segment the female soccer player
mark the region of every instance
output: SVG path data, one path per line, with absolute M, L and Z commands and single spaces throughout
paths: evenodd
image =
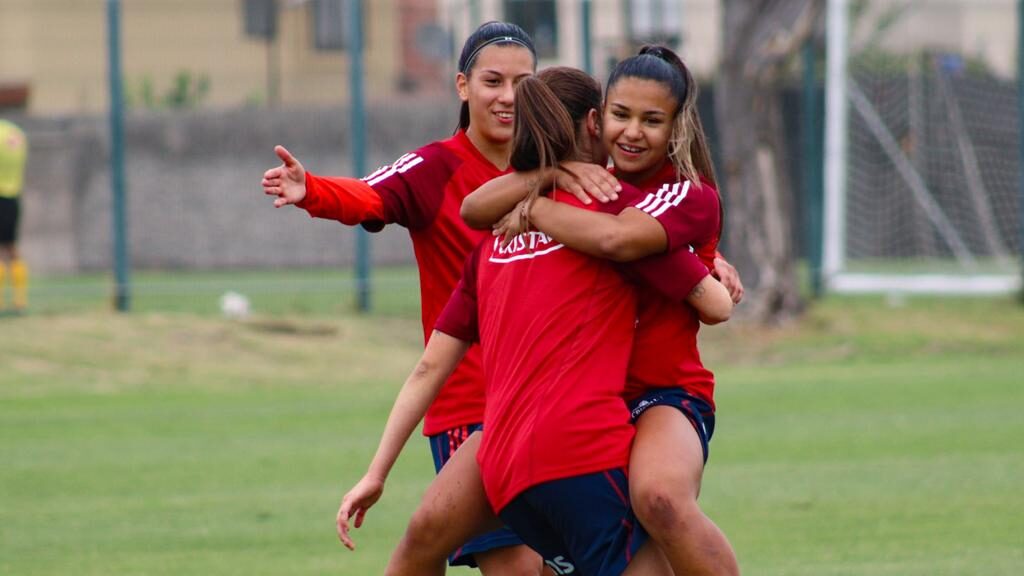
M 531 38 L 517 25 L 493 21 L 480 26 L 464 43 L 455 84 L 461 103 L 459 127 L 453 137 L 424 146 L 364 178 L 328 178 L 306 172 L 301 163 L 280 145 L 274 150 L 284 163 L 266 172 L 262 183 L 266 194 L 276 196 L 275 207 L 292 204 L 307 210 L 311 216 L 337 220 L 350 225 L 360 224 L 373 232 L 393 222 L 409 229 L 420 272 L 422 313 L 425 340 L 458 280 L 467 254 L 486 234 L 467 227 L 457 213 L 463 197 L 488 180 L 507 171 L 513 128 L 513 101 L 515 84 L 535 71 L 536 55 Z M 426 415 L 423 432 L 429 438 L 436 468 L 441 469 L 448 457 L 471 432 L 478 429 L 483 418 L 484 386 L 479 349 L 474 346 L 451 375 Z M 540 558 L 521 545 L 515 535 L 506 530 L 466 543 L 452 564 L 479 564 L 485 575 L 538 574 Z
M 520 208 L 537 229 L 574 248 L 592 255 L 628 261 L 689 244 L 710 267 L 720 235 L 720 211 L 713 168 L 696 109 L 697 86 L 685 65 L 672 51 L 662 47 L 645 47 L 639 54 L 620 63 L 608 79 L 603 126 L 604 142 L 613 160 L 616 176 L 649 192 L 651 201 L 613 216 L 580 210 L 542 197 Z M 735 555 L 726 537 L 698 506 L 697 499 L 714 424 L 713 374 L 702 366 L 697 348 L 698 320 L 691 309 L 642 293 L 638 328 L 631 361 L 627 395 L 637 428 L 630 464 L 631 497 L 639 519 L 668 558 L 676 574 L 739 574 Z M 462 211 L 472 221 L 487 224 L 522 196 L 522 180 L 550 186 L 552 180 L 564 180 L 554 170 L 547 174 L 527 173 L 502 176 L 465 200 Z M 508 219 L 509 234 L 517 234 L 524 218 Z M 568 170 L 581 173 L 594 167 L 571 165 Z
M 623 295 L 603 292 L 599 278 L 579 263 L 588 260 L 556 245 L 543 234 L 523 236 L 507 248 L 491 242 L 481 250 L 489 256 L 471 259 L 462 283 L 470 301 L 479 293 L 482 336 L 489 379 L 487 425 L 480 461 L 492 506 L 518 524 L 532 515 L 509 504 L 523 489 L 540 482 L 544 492 L 556 491 L 544 479 L 574 477 L 609 463 L 621 463 L 622 451 L 614 418 L 606 428 L 582 406 L 612 415 L 624 405 L 607 387 L 617 374 L 615 360 L 623 355 L 615 346 L 632 329 L 632 312 L 622 322 L 609 324 L 605 312 L 622 309 Z M 537 154 L 533 142 L 566 141 L 566 127 L 537 118 L 536 110 L 555 110 L 559 102 L 551 93 L 558 93 L 578 126 L 579 140 L 590 154 L 602 150 L 595 132 L 601 89 L 582 72 L 566 69 L 551 69 L 519 88 L 517 125 L 530 125 L 533 139 L 518 136 L 513 163 L 519 170 L 544 163 L 556 153 Z M 348 517 L 354 513 L 357 527 L 381 492 L 383 479 L 430 398 L 431 382 L 438 383 L 454 362 L 444 354 L 459 349 L 458 341 L 436 331 L 421 361 L 401 391 L 369 474 L 346 496 L 339 514 L 339 535 L 348 542 Z M 545 550 L 549 566 L 559 573 L 575 562 L 587 573 L 603 573 L 625 557 L 593 558 L 593 549 L 608 549 L 616 545 L 592 532 L 580 535 L 570 543 L 560 539 L 562 533 L 576 531 L 571 522 L 586 516 L 572 505 L 539 499 L 552 505 L 546 516 L 563 523 L 550 537 L 556 547 Z M 434 548 L 434 562 L 443 557 L 445 546 L 456 545 L 461 537 L 450 526 L 487 525 L 486 502 L 464 502 L 466 491 L 443 500 L 454 505 L 443 513 L 444 529 L 434 532 L 411 526 L 408 534 L 423 534 L 421 541 L 402 540 L 406 549 Z M 434 485 L 457 482 L 480 491 L 480 473 L 467 464 L 464 468 L 445 467 Z M 689 293 L 693 282 L 685 283 L 687 276 L 658 269 L 656 262 L 633 266 L 648 278 L 680 281 L 669 289 L 669 293 Z M 705 278 L 691 296 L 701 305 L 701 290 L 709 283 L 718 290 L 719 316 L 727 317 L 731 304 L 727 291 L 713 279 Z M 424 566 L 394 562 L 403 553 L 400 545 L 389 574 L 424 573 Z M 606 389 L 588 403 L 586 379 L 575 385 L 571 376 L 589 376 Z M 544 529 L 531 523 L 520 533 L 541 550 L 552 543 L 536 539 Z M 452 329 L 447 310 L 438 327 L 472 340 L 474 327 Z M 535 419 L 526 433 L 517 427 L 523 414 Z M 608 534 L 616 533 L 623 519 L 621 514 L 605 527 Z M 524 433 L 537 454 L 522 451 Z M 545 370 L 555 372 L 554 380 L 544 385 Z M 557 554 L 558 542 L 575 552 Z M 644 197 L 630 187 L 634 205 Z M 712 303 L 714 291 L 708 291 L 702 302 Z M 675 257 L 694 258 L 686 251 L 677 251 Z M 479 266 L 479 288 L 471 278 Z M 424 501 L 437 496 L 433 486 Z M 553 90 L 534 88 L 541 81 Z M 533 284 L 546 279 L 544 291 Z M 493 322 L 484 322 L 486 308 Z M 707 274 L 706 268 L 698 264 L 699 273 Z M 550 360 L 562 354 L 562 362 Z M 546 449 L 538 448 L 540 437 Z

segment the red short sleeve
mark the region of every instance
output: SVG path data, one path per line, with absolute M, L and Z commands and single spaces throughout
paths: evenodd
M 657 188 L 645 190 L 643 196 L 630 205 L 655 218 L 664 228 L 667 234 L 669 251 L 691 246 L 707 244 L 716 241 L 720 228 L 720 201 L 716 189 L 708 183 L 697 184 L 687 181 L 666 183 Z
M 684 302 L 694 288 L 709 272 L 707 266 L 688 247 L 668 253 L 652 256 L 622 265 L 627 274 L 674 302 Z

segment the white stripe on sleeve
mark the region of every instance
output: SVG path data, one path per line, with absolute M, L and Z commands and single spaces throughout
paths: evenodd
M 657 210 L 649 213 L 654 217 L 657 218 L 671 207 L 677 207 L 688 194 L 691 183 L 690 181 L 686 181 L 680 190 L 676 190 L 679 186 L 678 182 L 673 188 L 673 193 L 678 194 L 670 201 L 667 197 L 665 204 Z

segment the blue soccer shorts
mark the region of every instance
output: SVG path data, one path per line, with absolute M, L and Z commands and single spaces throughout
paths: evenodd
M 695 396 L 689 394 L 680 388 L 674 388 L 653 388 L 628 403 L 632 422 L 635 423 L 645 411 L 655 406 L 667 405 L 678 409 L 691 423 L 699 436 L 705 464 L 709 456 L 709 445 L 715 429 L 715 413 L 712 407 L 705 401 Z
M 628 499 L 629 489 L 625 470 L 615 469 L 546 482 L 532 487 L 522 492 L 498 514 L 508 526 L 523 536 L 523 540 L 543 557 L 546 565 L 556 574 L 583 574 L 589 576 L 619 576 L 648 537 L 634 515 Z
M 477 564 L 473 554 L 501 548 L 522 545 L 523 541 L 509 527 L 504 527 L 498 530 L 484 534 L 465 543 L 449 557 L 449 565 L 454 566 L 467 566 L 476 568 Z M 440 471 L 442 467 L 463 442 L 474 432 L 482 429 L 482 423 L 459 427 L 429 437 L 430 445 L 436 473 Z

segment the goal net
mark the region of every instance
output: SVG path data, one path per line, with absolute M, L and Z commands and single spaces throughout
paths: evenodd
M 1011 0 L 972 0 L 921 2 L 885 0 L 856 1 L 830 0 L 828 22 L 825 243 L 823 268 L 828 289 L 841 292 L 1007 293 L 1020 288 L 1021 193 L 1019 171 L 1019 106 L 1016 68 L 1017 24 L 1016 3 Z

